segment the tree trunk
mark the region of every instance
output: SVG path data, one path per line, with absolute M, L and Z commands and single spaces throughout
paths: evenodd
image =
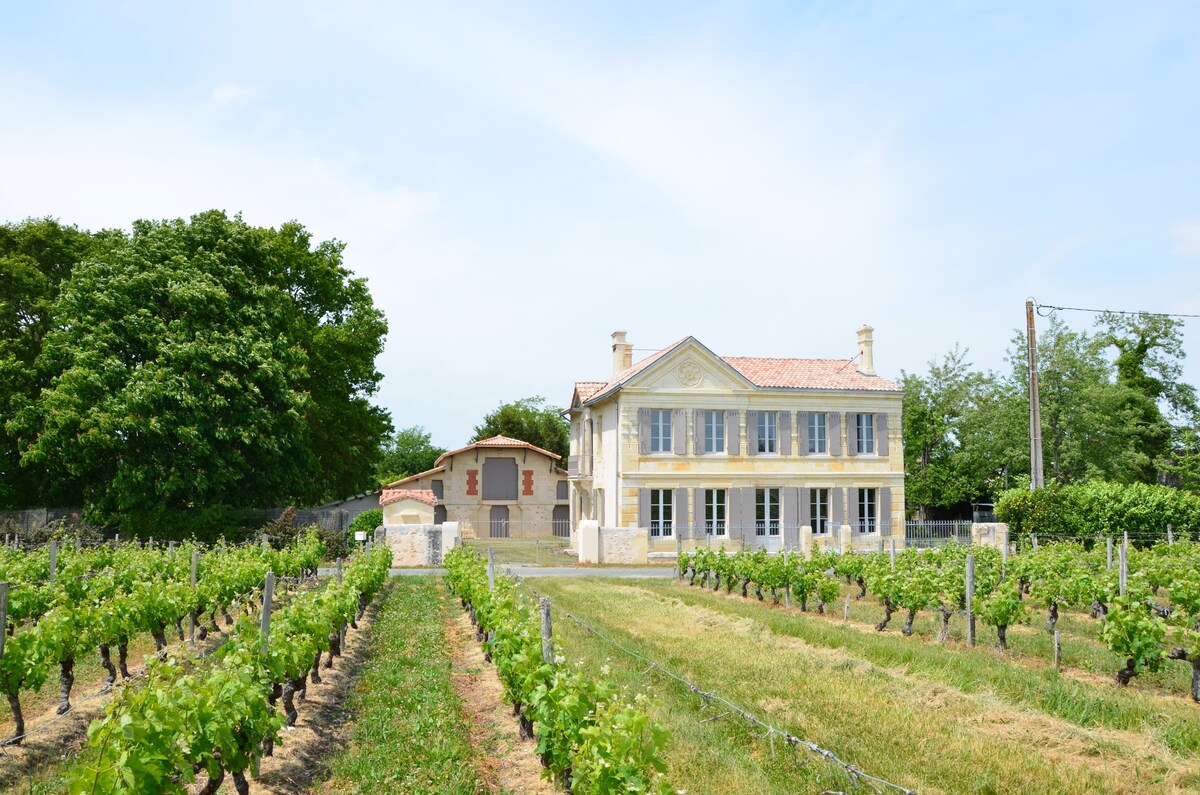
M 321 652 L 319 649 L 315 654 L 313 663 L 311 667 L 310 676 L 311 679 L 314 684 L 320 684 L 322 681 L 319 674 L 321 658 Z
M 176 619 L 175 625 L 178 638 L 179 641 L 184 642 L 185 636 L 182 624 L 182 617 Z
M 771 587 L 770 590 L 772 598 L 772 604 L 777 605 L 781 602 L 780 601 L 777 591 L 776 587 Z
M 1090 614 L 1093 620 L 1102 616 L 1107 617 L 1107 606 L 1098 599 L 1094 599 L 1090 607 Z
M 244 771 L 240 771 L 232 773 L 235 791 L 240 795 L 249 795 L 250 789 Z
M 1168 658 L 1185 661 L 1190 661 L 1192 664 L 1191 695 L 1194 701 L 1200 703 L 1200 655 L 1194 658 L 1190 656 L 1187 650 L 1183 648 L 1175 648 L 1167 654 Z
M 219 767 L 218 771 L 218 775 L 214 777 L 210 777 L 205 786 L 199 791 L 198 795 L 215 795 L 223 782 L 225 777 L 225 772 L 223 767 Z
M 111 660 L 111 653 L 108 644 L 104 643 L 99 643 L 99 649 L 102 665 L 108 673 L 104 690 L 105 693 L 109 690 L 115 681 L 117 675 L 117 671 Z
M 709 574 L 706 570 L 701 576 L 701 587 L 706 588 L 708 584 Z
M 283 685 L 282 692 L 282 700 L 286 721 L 286 726 L 294 726 L 296 720 L 298 716 L 294 703 L 294 696 L 296 688 L 294 680 L 289 680 Z
M 913 625 L 917 611 L 913 609 L 909 609 L 905 623 L 902 629 L 902 634 L 906 636 L 911 636 L 913 633 Z
M 128 638 L 120 638 L 118 645 L 118 668 L 123 679 L 127 679 L 131 676 L 127 666 L 128 650 Z
M 895 609 L 890 600 L 885 599 L 883 603 L 885 610 L 885 615 L 882 621 L 875 626 L 876 631 L 883 631 L 889 622 Z
M 741 595 L 745 598 L 749 596 L 747 592 L 750 581 L 749 579 L 743 579 L 741 586 Z
M 1048 607 L 1048 615 L 1046 625 L 1046 631 L 1052 633 L 1054 632 L 1059 615 L 1059 608 L 1057 602 L 1051 602 Z
M 856 581 L 860 589 L 860 593 L 856 597 L 856 599 L 864 598 L 867 594 L 867 587 L 865 581 L 861 575 L 856 576 Z
M 218 633 L 221 631 L 217 621 L 217 608 L 214 607 L 210 614 L 210 621 L 213 633 Z
M 689 585 L 694 586 L 697 572 L 694 566 L 690 566 L 687 571 L 689 575 Z
M 1126 667 L 1118 672 L 1116 676 L 1118 684 L 1122 686 L 1127 686 L 1133 677 L 1137 674 L 1135 662 L 1134 658 L 1129 658 L 1126 663 Z
M 280 683 L 273 683 L 271 692 L 267 699 L 273 713 L 277 702 L 283 692 Z M 262 742 L 263 756 L 268 757 L 273 756 L 274 741 L 269 732 L 264 738 Z
M 997 625 L 998 643 L 998 648 L 1001 650 L 1007 651 L 1007 641 L 1006 637 L 1007 625 Z
M 75 662 L 73 657 L 60 661 L 60 700 L 56 712 L 59 715 L 65 715 L 71 708 L 70 699 L 70 695 L 74 682 L 73 668 Z
M 19 697 L 19 695 L 8 693 L 7 698 L 12 712 L 14 723 L 14 733 L 10 740 L 12 745 L 21 745 L 25 731 L 25 725 Z
M 817 606 L 816 610 L 817 614 L 821 615 L 825 615 L 825 601 L 823 600 L 818 591 L 817 598 Z M 802 599 L 802 610 L 805 609 L 804 601 Z
M 755 590 L 756 596 L 758 601 L 764 601 L 764 596 L 761 584 L 755 583 Z
M 954 612 L 944 605 L 939 605 L 937 609 L 941 616 L 941 626 L 938 637 L 938 642 L 945 642 L 948 638 L 950 620 Z
M 719 590 L 720 586 L 720 572 L 714 574 L 712 581 L 712 590 L 715 592 Z
M 807 606 L 808 592 L 803 592 L 798 597 L 802 613 L 803 612 L 807 612 Z M 818 612 L 823 612 L 823 606 L 820 604 L 818 596 Z
M 200 641 L 206 640 L 208 633 L 208 628 L 197 619 L 196 626 L 196 638 Z

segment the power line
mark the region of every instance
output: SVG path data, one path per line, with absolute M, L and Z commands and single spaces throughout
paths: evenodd
M 1101 309 L 1061 306 L 1040 304 L 1034 300 L 1040 317 L 1047 317 L 1055 311 L 1075 311 L 1099 314 L 1106 313 L 1128 315 L 1141 315 L 1157 317 L 1186 318 L 1200 318 L 1200 314 L 1173 313 L 1125 310 Z M 1050 312 L 1042 312 L 1043 308 Z

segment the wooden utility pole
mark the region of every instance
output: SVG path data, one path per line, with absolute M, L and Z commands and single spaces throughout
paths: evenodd
M 1036 351 L 1036 340 L 1034 302 L 1030 299 L 1026 303 L 1027 325 L 1028 370 L 1030 414 L 1031 489 L 1035 490 L 1044 487 L 1043 465 L 1038 378 Z

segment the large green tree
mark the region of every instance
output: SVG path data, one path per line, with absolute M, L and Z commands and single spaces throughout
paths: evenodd
M 557 454 L 565 459 L 569 452 L 569 422 L 558 408 L 546 405 L 543 397 L 531 397 L 503 404 L 485 416 L 482 423 L 474 428 L 473 442 L 497 435 L 504 435 L 524 441 Z
M 388 416 L 368 402 L 380 378 L 373 365 L 387 328 L 362 280 L 353 278 L 341 263 L 341 245 L 333 241 L 314 247 L 299 223 L 265 230 L 213 210 L 184 221 L 136 222 L 127 244 L 92 256 L 74 267 L 50 310 L 53 320 L 34 367 L 47 386 L 34 398 L 18 394 L 8 432 L 19 439 L 23 466 L 43 469 L 53 482 L 75 484 L 98 520 L 127 525 L 220 506 L 266 506 L 343 496 L 370 485 L 381 439 L 390 428 Z
M 383 485 L 433 468 L 437 458 L 447 450 L 432 444 L 430 434 L 421 426 L 413 426 L 398 430 L 384 441 L 376 471 L 376 482 Z
M 33 400 L 48 383 L 47 376 L 35 366 L 45 338 L 56 323 L 52 310 L 62 285 L 78 262 L 113 250 L 125 245 L 125 236 L 114 229 L 92 234 L 46 217 L 0 226 L 0 418 L 11 418 L 21 403 Z M 39 467 L 19 465 L 20 454 L 17 440 L 0 419 L 0 507 L 23 508 L 50 504 L 63 505 L 80 503 L 80 495 L 72 482 L 53 483 Z

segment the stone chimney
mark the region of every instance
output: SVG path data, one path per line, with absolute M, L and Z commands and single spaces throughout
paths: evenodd
M 632 365 L 632 354 L 633 348 L 632 344 L 626 342 L 626 331 L 617 330 L 612 333 L 612 344 L 613 378 L 628 368 Z
M 873 328 L 869 326 L 865 325 L 857 330 L 858 343 L 860 358 L 859 372 L 866 376 L 876 376 L 873 360 Z

